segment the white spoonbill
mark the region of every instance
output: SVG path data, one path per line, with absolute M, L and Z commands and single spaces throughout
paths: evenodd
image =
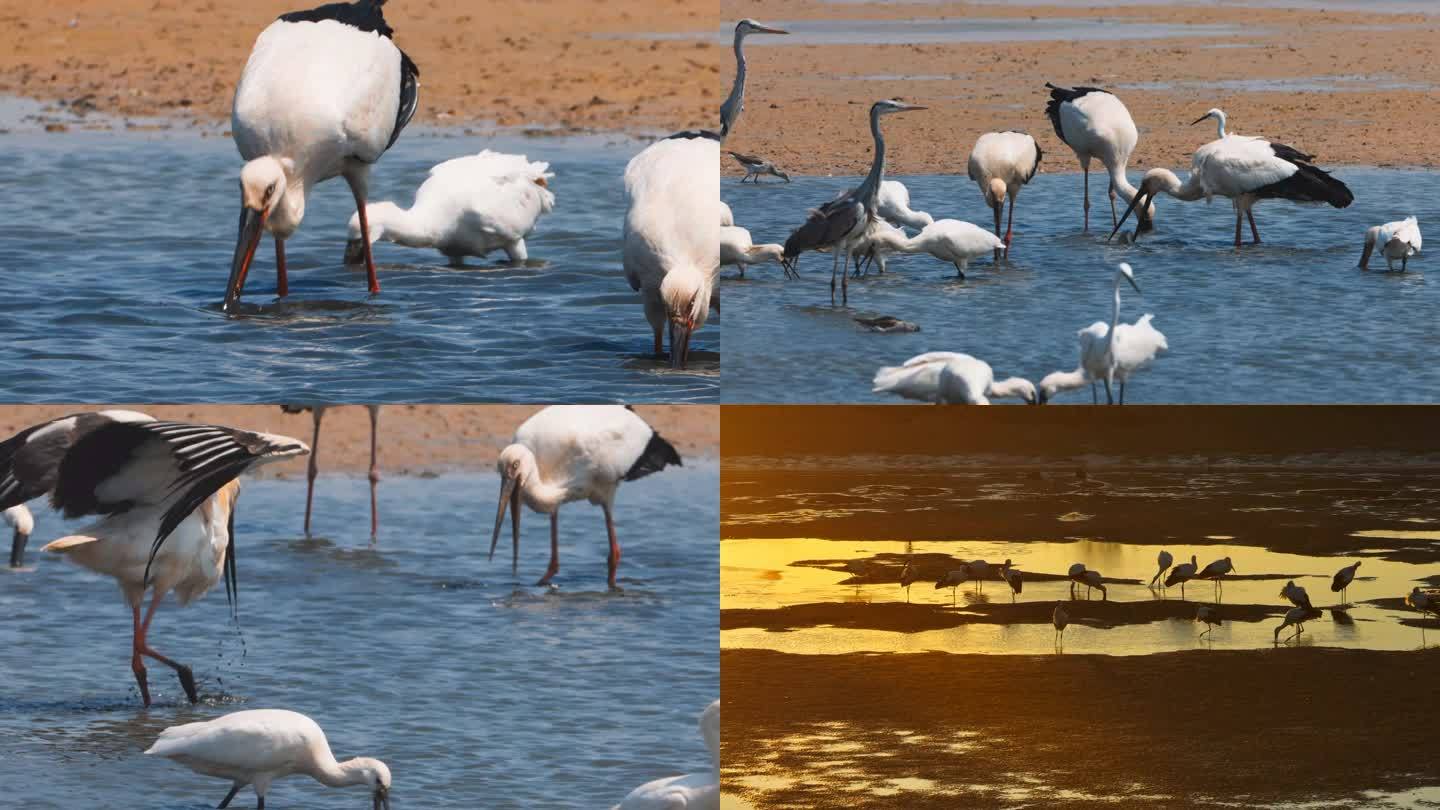
M 265 809 L 266 797 L 274 781 L 292 775 L 307 775 L 329 787 L 364 785 L 372 796 L 373 810 L 390 810 L 391 773 L 384 762 L 363 756 L 338 763 L 323 731 L 311 718 L 297 712 L 272 709 L 256 709 L 230 713 L 216 719 L 167 727 L 144 753 L 171 759 L 200 774 L 231 780 L 232 786 L 218 807 L 226 808 L 244 786 L 253 785 L 260 810 Z
M 546 585 L 558 571 L 558 510 L 563 504 L 584 499 L 602 508 L 609 540 L 608 586 L 617 591 L 616 572 L 621 555 L 612 513 L 615 495 L 621 482 L 636 480 L 682 462 L 677 450 L 629 407 L 617 406 L 548 406 L 529 418 L 517 429 L 511 444 L 503 449 L 496 464 L 502 480 L 490 554 L 492 560 L 507 508 L 511 513 L 517 568 L 521 501 L 533 511 L 550 515 L 551 558 L 546 572 L 536 585 Z
M 1351 565 L 1341 568 L 1334 576 L 1332 580 L 1331 587 L 1332 592 L 1340 593 L 1343 602 L 1348 600 L 1348 588 L 1356 576 L 1357 571 L 1361 564 L 1361 561 L 1357 561 Z
M 301 225 L 308 191 L 322 181 L 344 176 L 354 197 L 365 245 L 364 256 L 370 293 L 380 292 L 369 244 L 366 199 L 370 167 L 391 147 L 413 116 L 418 103 L 418 67 L 394 43 L 382 11 L 385 0 L 359 0 L 353 3 L 333 3 L 283 15 L 259 34 L 236 90 L 232 113 L 232 135 L 245 164 L 241 172 L 242 214 L 223 308 L 229 312 L 239 299 L 262 232 L 269 231 L 276 243 L 277 295 L 289 293 L 283 244 Z
M 1207 605 L 1202 605 L 1197 606 L 1195 621 L 1203 623 L 1207 625 L 1207 629 L 1200 634 L 1200 637 L 1213 633 L 1214 628 L 1222 625 L 1223 621 L 1217 608 Z
M 1393 261 L 1400 259 L 1402 273 L 1407 269 L 1408 259 L 1422 250 L 1422 238 L 1416 217 L 1412 216 L 1403 220 L 1372 227 L 1366 232 L 1364 249 L 1359 264 L 1362 270 L 1367 269 L 1371 254 L 1378 245 L 1387 265 L 1387 269 L 1393 270 Z
M 281 406 L 285 413 L 295 414 L 311 411 L 313 418 L 313 431 L 307 470 L 307 488 L 304 530 L 306 536 L 310 537 L 314 486 L 318 473 L 318 461 L 321 425 L 325 412 L 332 406 L 320 405 L 313 406 L 286 404 Z M 370 462 L 368 475 L 370 488 L 371 535 L 372 541 L 378 534 L 378 506 L 377 489 L 380 476 L 378 465 L 378 421 L 381 404 L 370 404 L 365 406 L 369 412 L 370 428 Z
M 27 507 L 22 502 L 6 509 L 0 514 L 6 523 L 12 527 L 12 543 L 8 565 L 12 568 L 20 568 L 23 564 L 25 549 L 34 526 L 33 516 Z
M 1132 375 L 1148 367 L 1160 352 L 1168 350 L 1168 342 L 1165 336 L 1152 326 L 1153 315 L 1148 313 L 1132 324 L 1120 324 L 1121 294 L 1120 290 L 1122 278 L 1140 293 L 1131 265 L 1120 262 L 1114 277 L 1112 318 L 1109 324 L 1099 320 L 1077 333 L 1081 352 L 1081 365 L 1090 379 L 1104 381 L 1108 404 L 1114 404 L 1113 383 L 1119 381 L 1119 403 L 1123 405 L 1126 384 Z
M 1161 191 L 1183 202 L 1222 196 L 1231 200 L 1235 211 L 1235 248 L 1241 247 L 1241 218 L 1248 218 L 1254 243 L 1261 242 L 1253 215 L 1253 206 L 1262 199 L 1286 199 L 1300 203 L 1325 203 L 1337 208 L 1346 208 L 1353 200 L 1353 195 L 1346 185 L 1312 163 L 1313 157 L 1288 146 L 1258 137 L 1226 134 L 1226 117 L 1222 110 L 1212 109 L 1194 123 L 1214 118 L 1218 125 L 1218 138 L 1200 147 L 1193 155 L 1191 175 L 1182 183 L 1174 172 L 1164 168 L 1151 169 L 1144 174 L 1138 194 L 1111 233 L 1112 238 L 1124 223 L 1135 206 L 1143 201 L 1147 205 Z
M 1023 574 L 1021 570 L 1013 567 L 1012 561 L 1007 559 L 1000 569 L 999 574 L 1009 587 L 1012 593 L 1012 604 L 1015 600 L 1015 597 L 1023 591 Z
M 634 790 L 611 810 L 719 810 L 719 798 L 720 700 L 715 700 L 702 712 L 699 722 L 700 734 L 711 756 L 711 769 L 686 775 L 664 778 L 647 783 Z
M 1284 641 L 1288 641 L 1292 638 L 1296 638 L 1303 633 L 1303 622 L 1319 617 L 1320 611 L 1310 608 L 1296 606 L 1290 609 L 1285 613 L 1282 623 L 1274 631 L 1274 641 L 1279 642 L 1278 636 L 1285 629 L 1292 626 L 1296 627 L 1296 632 Z
M 1043 152 L 1033 137 L 1023 131 L 985 132 L 975 143 L 968 160 L 968 177 L 978 185 L 987 204 L 993 211 L 995 236 L 1003 239 L 1006 258 L 1012 241 L 1014 204 L 1021 187 L 1029 182 L 1038 171 Z M 1001 215 L 1007 196 L 1009 201 L 1009 215 L 1004 236 L 1000 234 Z M 997 248 L 994 257 L 997 261 L 1001 257 L 1001 251 Z
M 1182 590 L 1182 600 L 1185 600 L 1185 584 L 1196 576 L 1198 569 L 1197 557 L 1193 554 L 1189 563 L 1183 563 L 1173 566 L 1165 580 L 1166 588 L 1179 584 Z
M 51 504 L 67 518 L 100 515 L 99 521 L 46 545 L 43 550 L 60 553 L 83 567 L 116 579 L 133 616 L 132 669 L 146 707 L 151 704 L 143 656 L 174 668 L 191 703 L 198 701 L 192 670 L 155 652 L 146 639 L 160 601 L 172 591 L 182 606 L 204 595 L 223 575 L 232 606 L 237 593 L 234 535 L 234 506 L 239 494 L 238 477 L 250 467 L 310 452 L 304 443 L 295 439 L 216 426 L 157 421 L 139 412 L 113 410 L 75 414 L 31 427 L 0 444 L 0 509 L 49 493 Z M 142 621 L 140 607 L 146 590 L 153 594 Z
M 1094 87 L 1063 88 L 1046 83 L 1051 95 L 1046 107 L 1046 113 L 1058 137 L 1072 149 L 1081 165 L 1084 178 L 1084 231 L 1088 233 L 1088 219 L 1090 208 L 1088 193 L 1088 175 L 1091 160 L 1098 158 L 1105 167 L 1110 179 L 1108 194 L 1112 210 L 1112 223 L 1116 222 L 1115 217 L 1117 191 L 1128 204 L 1134 200 L 1138 190 L 1129 183 L 1126 173 L 1129 159 L 1138 141 L 1138 131 L 1128 110 L 1120 100 L 1110 92 Z M 1142 208 L 1140 231 L 1153 229 L 1154 207 L 1148 203 Z
M 484 151 L 478 154 L 452 159 L 432 167 L 426 180 L 416 191 L 413 205 L 407 210 L 390 201 L 370 203 L 366 208 L 370 243 L 382 239 L 405 247 L 433 248 L 446 256 L 452 266 L 462 266 L 466 256 L 483 257 L 495 250 L 503 250 L 511 262 L 520 263 L 529 259 L 526 238 L 532 234 L 540 217 L 554 209 L 555 196 L 547 186 L 552 175 L 546 162 L 530 162 L 525 156 Z M 345 259 L 347 265 L 361 262 L 365 250 L 359 212 L 351 217 Z
M 720 213 L 720 220 L 719 224 L 723 227 L 735 225 L 735 221 L 731 207 L 723 201 L 719 201 Z
M 1292 579 L 1280 590 L 1279 595 L 1291 603 L 1294 607 L 1313 608 L 1305 588 L 1296 585 Z
M 1161 550 L 1157 556 L 1157 572 L 1152 578 L 1149 584 L 1150 589 L 1155 588 L 1160 579 L 1173 564 L 1173 555 L 1166 550 Z
M 892 227 L 870 228 L 863 239 L 862 245 L 868 243 L 868 250 L 881 258 L 881 270 L 884 270 L 883 255 L 897 253 L 925 253 L 955 266 L 959 278 L 964 279 L 969 262 L 1003 248 L 1003 240 L 974 224 L 952 219 L 940 219 L 926 226 L 916 236 L 908 237 L 900 229 Z
M 835 255 L 832 269 L 831 290 L 833 304 L 836 276 L 842 280 L 842 303 L 848 303 L 848 269 L 849 259 L 870 223 L 879 217 L 879 198 L 885 165 L 886 147 L 879 120 L 886 115 L 927 109 L 923 107 L 892 100 L 882 100 L 874 103 L 869 110 L 870 129 L 874 143 L 874 152 L 868 176 L 856 188 L 811 210 L 805 223 L 793 232 L 784 245 L 785 260 L 791 271 L 795 271 L 799 256 L 806 251 L 831 248 Z M 840 263 L 843 252 L 845 264 Z
M 743 183 L 747 180 L 753 180 L 758 186 L 760 177 L 766 175 L 774 176 L 783 180 L 787 183 L 791 182 L 790 176 L 771 161 L 762 157 L 729 151 L 728 154 L 743 167 L 746 173 L 739 182 Z
M 923 211 L 913 210 L 910 206 L 910 194 L 908 189 L 902 182 L 895 180 L 883 180 L 880 185 L 877 200 L 877 211 L 880 218 L 894 225 L 921 229 L 935 221 L 931 215 Z
M 736 226 L 722 226 L 720 230 L 720 266 L 730 265 L 738 267 L 740 277 L 744 278 L 745 270 L 751 265 L 772 262 L 781 264 L 783 269 L 783 246 L 775 243 L 755 245 L 748 229 Z M 790 274 L 787 268 L 786 275 Z
M 1020 398 L 1028 404 L 1037 404 L 1037 393 L 1033 384 L 1023 378 L 1013 377 L 998 381 L 988 363 L 966 354 L 950 352 L 930 352 L 910 358 L 900 367 L 884 367 L 876 371 L 871 392 L 895 394 L 904 398 L 940 404 L 964 404 L 987 405 L 992 398 Z
M 1052 614 L 1052 623 L 1055 629 L 1055 645 L 1058 647 L 1063 644 L 1063 634 L 1069 623 L 1069 615 L 1061 602 L 1057 602 L 1056 606 Z
M 1217 599 L 1223 595 L 1223 579 L 1226 575 L 1236 572 L 1229 556 L 1213 561 L 1198 572 L 1194 578 L 1211 580 L 1215 586 Z

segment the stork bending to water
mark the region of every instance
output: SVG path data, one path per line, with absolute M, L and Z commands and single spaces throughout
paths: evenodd
M 1003 239 L 1003 251 L 1006 258 L 1012 241 L 1014 206 L 1021 187 L 1029 182 L 1038 171 L 1043 152 L 1033 137 L 1023 132 L 1006 131 L 985 133 L 975 143 L 968 160 L 968 177 L 978 185 L 987 204 L 993 211 L 995 237 Z M 1009 214 L 1003 238 L 1000 231 L 1002 213 L 1007 197 L 1009 201 Z M 994 258 L 998 261 L 1001 257 L 1001 248 L 996 248 Z
M 1046 83 L 1051 95 L 1046 107 L 1046 113 L 1058 137 L 1072 149 L 1081 165 L 1084 178 L 1084 232 L 1088 232 L 1088 219 L 1090 208 L 1088 193 L 1088 174 L 1091 161 L 1098 158 L 1105 167 L 1110 180 L 1108 194 L 1112 210 L 1112 223 L 1117 223 L 1115 199 L 1118 192 L 1128 203 L 1133 203 L 1138 190 L 1129 183 L 1126 173 L 1129 159 L 1138 141 L 1138 131 L 1128 110 L 1116 96 L 1100 88 L 1090 87 L 1063 88 Z M 1153 229 L 1154 208 L 1148 201 L 1141 209 L 1139 232 Z

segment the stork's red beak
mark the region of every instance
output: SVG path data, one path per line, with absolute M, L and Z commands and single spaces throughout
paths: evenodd
M 671 330 L 671 341 L 670 364 L 672 369 L 683 369 L 688 359 L 689 344 L 694 328 L 694 320 L 688 318 L 684 321 L 672 321 Z
M 268 212 L 247 207 L 242 208 L 237 241 L 222 311 L 230 313 L 241 295 L 248 272 L 263 231 Z

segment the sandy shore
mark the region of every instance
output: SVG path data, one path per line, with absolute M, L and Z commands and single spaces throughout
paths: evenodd
M 493 470 L 496 456 L 509 441 L 516 427 L 539 408 L 532 406 L 492 405 L 394 405 L 381 408 L 379 454 L 382 475 L 423 475 L 458 470 Z M 311 414 L 284 414 L 278 406 L 223 405 L 129 405 L 158 418 L 222 424 L 311 440 L 313 421 Z M 637 405 L 636 411 L 678 448 L 683 458 L 715 458 L 718 454 L 719 426 L 718 407 L 699 405 Z M 370 433 L 368 409 L 358 406 L 343 406 L 329 409 L 324 418 L 319 459 L 322 473 L 356 473 L 368 470 Z M 0 436 L 7 437 L 35 423 L 95 406 L 53 405 L 11 405 L 0 408 Z M 261 467 L 264 476 L 305 475 L 305 459 Z
M 1432 754 L 1436 707 L 1415 697 L 1440 662 L 1440 650 L 1390 653 L 1303 648 L 1255 651 L 1192 651 L 1144 656 L 827 655 L 803 656 L 752 650 L 722 650 L 724 785 L 755 808 L 957 807 L 1072 806 L 1100 796 L 1123 808 L 1194 806 L 1209 798 L 1241 801 L 1243 806 L 1360 797 L 1359 789 L 1398 790 L 1440 781 L 1440 762 Z M 934 787 L 876 795 L 887 779 L 929 779 Z
M 605 3 L 553 0 L 529 3 L 474 0 L 395 0 L 385 9 L 398 43 L 422 69 L 418 124 L 453 124 L 556 128 L 561 131 L 664 132 L 700 125 L 712 126 L 720 95 L 721 48 L 709 41 L 646 38 L 645 34 L 714 31 L 714 6 L 671 0 L 621 0 Z M 98 113 L 126 117 L 165 116 L 227 130 L 233 91 L 256 35 L 279 14 L 318 4 L 301 0 L 261 0 L 245 3 L 166 0 L 78 0 L 58 6 L 41 0 L 9 0 L 0 7 L 0 94 L 64 101 Z
M 748 49 L 751 66 L 746 116 L 726 148 L 766 155 L 788 169 L 821 174 L 862 174 L 872 153 L 864 115 L 870 101 L 896 95 L 931 108 L 887 121 L 890 170 L 896 173 L 965 173 L 969 150 L 979 133 L 1014 128 L 1034 134 L 1045 152 L 1043 171 L 1079 171 L 1074 155 L 1057 139 L 1045 114 L 1046 83 L 1113 87 L 1133 114 L 1142 135 L 1130 167 L 1188 166 L 1192 150 L 1215 136 L 1214 126 L 1188 126 L 1212 106 L 1229 113 L 1232 132 L 1267 136 L 1316 154 L 1320 164 L 1436 166 L 1440 143 L 1440 101 L 1431 54 L 1440 49 L 1440 19 L 1434 16 L 1200 5 L 1101 8 L 943 4 L 830 3 L 819 0 L 762 0 L 742 6 L 745 14 L 801 30 L 805 20 L 850 21 L 862 32 L 867 20 L 998 18 L 1045 21 L 1087 18 L 1122 23 L 1234 26 L 1232 31 L 1134 41 L 973 42 L 827 46 L 793 44 Z M 1343 92 L 1296 91 L 1294 81 L 1342 88 Z M 1293 82 L 1278 89 L 1225 83 L 1255 80 Z M 734 3 L 721 6 L 727 19 L 741 13 Z

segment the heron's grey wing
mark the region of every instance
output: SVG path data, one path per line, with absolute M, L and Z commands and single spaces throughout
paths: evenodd
M 864 206 L 847 197 L 842 199 L 831 201 L 812 211 L 806 222 L 794 231 L 785 243 L 784 252 L 785 256 L 793 256 L 805 251 L 828 247 L 837 243 L 857 227 L 864 212 Z

